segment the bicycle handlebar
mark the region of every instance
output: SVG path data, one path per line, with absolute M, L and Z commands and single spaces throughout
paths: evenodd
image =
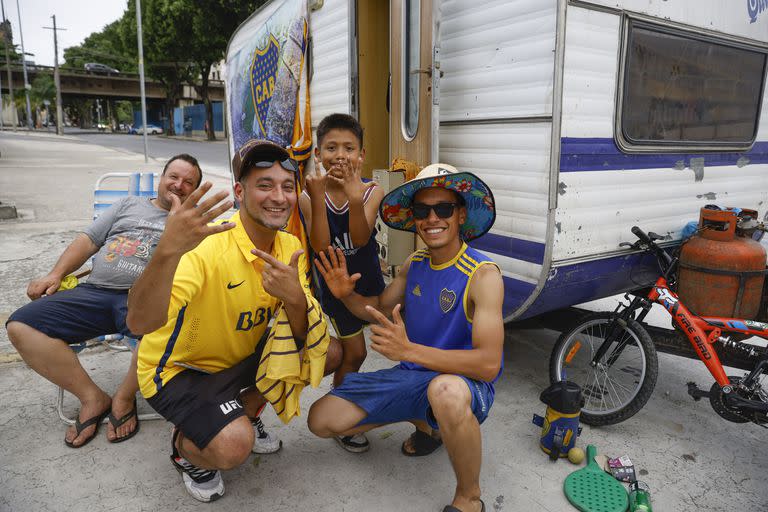
M 633 226 L 630 231 L 635 235 L 644 243 L 650 245 L 655 245 L 648 235 L 637 226 Z
M 659 260 L 664 276 L 668 278 L 668 274 L 673 270 L 673 260 L 667 252 L 654 243 L 654 241 L 642 230 L 637 226 L 632 226 L 631 231 L 643 244 L 647 245 L 649 249 L 653 251 Z

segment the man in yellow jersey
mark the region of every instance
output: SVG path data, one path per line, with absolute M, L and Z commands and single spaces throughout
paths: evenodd
M 211 225 L 211 221 L 233 206 L 222 191 L 201 202 L 201 198 L 212 186 L 207 181 L 183 203 L 175 200 L 154 256 L 129 295 L 127 323 L 133 332 L 146 333 L 139 350 L 138 376 L 141 392 L 155 410 L 174 424 L 171 461 L 181 473 L 186 489 L 196 499 L 207 502 L 221 497 L 225 491 L 220 471 L 242 465 L 252 450 L 255 434 L 248 418 L 257 418 L 265 399 L 253 388 L 264 345 L 268 322 L 281 303 L 299 350 L 308 336 L 327 330 L 320 307 L 311 296 L 307 279 L 307 261 L 297 237 L 282 231 L 297 202 L 297 166 L 284 148 L 267 141 L 251 140 L 240 149 L 234 161 L 234 192 L 242 208 L 228 222 Z

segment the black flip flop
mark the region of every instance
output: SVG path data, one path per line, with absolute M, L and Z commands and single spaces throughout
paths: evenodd
M 462 512 L 461 510 L 451 505 L 446 505 L 448 506 L 445 506 L 442 512 Z M 481 512 L 485 512 L 485 507 L 484 503 L 481 498 L 480 500 L 481 506 Z
M 81 448 L 89 443 L 93 439 L 95 438 L 98 433 L 99 427 L 103 419 L 108 416 L 110 409 L 108 409 L 103 412 L 86 420 L 87 421 L 81 423 L 78 418 L 75 423 L 76 433 L 75 439 L 80 436 L 81 432 L 87 428 L 95 424 L 95 428 L 93 434 L 87 438 L 82 444 L 76 445 L 66 439 L 64 440 L 65 444 L 71 448 Z
M 111 409 L 108 415 L 108 420 L 115 431 L 134 416 L 136 417 L 136 427 L 132 432 L 125 436 L 116 438 L 108 441 L 113 444 L 125 441 L 131 438 L 137 434 L 139 430 L 140 424 L 137 413 L 137 409 L 136 400 L 134 400 L 133 409 L 118 419 L 112 414 Z
M 406 451 L 406 441 L 401 446 L 401 451 L 405 456 L 414 457 L 425 456 L 432 453 L 443 444 L 441 439 L 435 439 L 430 435 L 420 430 L 416 429 L 414 433 L 409 438 L 411 441 L 411 447 L 413 448 L 413 452 Z

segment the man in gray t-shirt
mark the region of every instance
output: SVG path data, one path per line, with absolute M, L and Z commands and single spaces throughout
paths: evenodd
M 119 442 L 129 439 L 139 430 L 135 407 L 135 396 L 138 389 L 135 351 L 128 371 L 112 398 L 92 381 L 68 346 L 103 334 L 120 333 L 132 336 L 125 323 L 128 290 L 147 264 L 161 234 L 175 195 L 180 203 L 201 184 L 202 172 L 196 159 L 186 153 L 171 158 L 166 164 L 158 184 L 157 197 L 151 199 L 133 196 L 120 199 L 101 215 L 67 247 L 49 274 L 30 283 L 26 293 L 33 301 L 12 314 L 6 324 L 9 338 L 27 364 L 39 374 L 76 396 L 81 403 L 76 425 L 68 429 L 64 441 L 70 447 L 79 448 L 94 438 L 103 417 L 109 417 L 108 438 L 109 442 Z M 93 256 L 93 268 L 87 282 L 69 290 L 58 291 L 63 278 L 78 269 Z
M 88 278 L 88 284 L 108 289 L 129 289 L 143 270 L 162 233 L 168 211 L 155 205 L 147 198 L 130 196 L 121 199 L 101 215 L 84 232 L 99 249 L 93 258 L 92 270 Z

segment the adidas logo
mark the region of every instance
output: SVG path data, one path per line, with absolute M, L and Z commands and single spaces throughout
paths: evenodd
M 417 284 L 413 291 L 412 290 L 413 295 L 420 296 L 422 295 L 420 288 L 420 285 Z

